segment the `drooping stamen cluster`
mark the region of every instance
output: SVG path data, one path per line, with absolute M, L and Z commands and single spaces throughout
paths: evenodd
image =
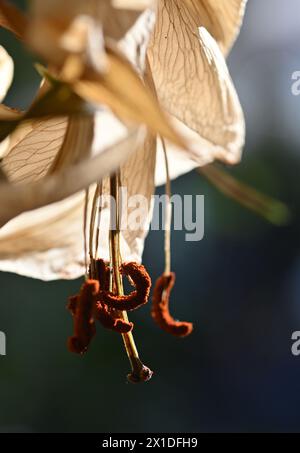
M 91 341 L 96 333 L 95 320 L 98 320 L 104 327 L 121 334 L 126 334 L 132 331 L 134 326 L 133 323 L 127 321 L 120 316 L 120 311 L 134 310 L 148 302 L 151 284 L 151 280 L 144 266 L 138 264 L 133 262 L 121 265 L 121 272 L 129 277 L 136 288 L 129 296 L 117 296 L 109 291 L 110 283 L 110 266 L 101 259 L 95 262 L 95 274 L 90 270 L 90 276 L 97 279 L 89 279 L 83 285 L 79 294 L 70 298 L 68 307 L 74 317 L 74 336 L 68 340 L 68 346 L 70 351 L 75 353 L 82 354 L 86 352 Z
M 151 280 L 145 268 L 135 263 L 122 264 L 120 245 L 120 224 L 121 200 L 120 196 L 121 178 L 121 172 L 119 171 L 110 177 L 110 187 L 111 203 L 109 207 L 110 211 L 110 224 L 109 245 L 110 257 L 109 264 L 98 259 L 100 246 L 101 220 L 103 207 L 102 198 L 104 183 L 100 182 L 96 187 L 90 210 L 90 189 L 86 191 L 84 210 L 83 228 L 85 265 L 86 269 L 86 282 L 82 288 L 88 287 L 90 281 L 96 281 L 98 285 L 97 297 L 90 296 L 89 300 L 83 300 L 80 294 L 71 300 L 69 307 L 74 316 L 75 337 L 82 347 L 73 347 L 75 340 L 69 340 L 70 351 L 81 353 L 86 351 L 91 340 L 95 333 L 95 320 L 99 321 L 103 326 L 121 334 L 125 348 L 131 367 L 131 371 L 127 376 L 128 381 L 135 383 L 149 381 L 154 373 L 141 362 L 132 331 L 134 326 L 128 319 L 127 310 L 133 310 L 143 305 L 148 301 L 151 284 Z M 85 317 L 75 316 L 75 309 L 77 305 L 77 300 L 81 301 L 83 310 L 87 309 L 89 322 L 93 326 L 90 335 L 77 334 L 88 329 L 81 325 Z M 129 296 L 124 296 L 122 276 L 126 275 L 135 288 Z M 88 224 L 89 226 L 89 241 L 88 238 Z
M 157 281 L 154 289 L 152 303 L 153 301 L 152 307 L 151 314 L 155 322 L 166 332 L 178 337 L 185 337 L 191 334 L 193 330 L 193 324 L 188 322 L 184 322 L 176 321 L 171 315 L 169 311 L 169 304 L 170 294 L 175 283 L 175 273 L 171 273 L 167 274 L 163 274 Z

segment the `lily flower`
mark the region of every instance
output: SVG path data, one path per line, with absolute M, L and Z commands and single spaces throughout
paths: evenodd
M 97 12 L 100 4 L 98 25 L 102 25 L 103 4 L 110 13 L 110 22 L 123 23 L 124 33 L 120 31 L 123 27 L 117 27 L 120 38 L 133 23 L 131 47 L 136 49 L 135 53 L 140 55 L 142 46 L 147 42 L 147 28 L 143 27 L 139 38 L 140 23 L 138 19 L 143 19 L 133 8 L 141 7 L 140 2 L 127 2 L 130 12 L 113 8 L 110 1 L 67 2 L 62 6 L 61 2 L 38 1 L 32 2 L 35 7 L 32 21 L 22 33 L 17 26 L 16 34 L 24 39 L 29 35 L 29 41 L 34 48 L 36 42 L 51 42 L 56 52 L 47 45 L 43 51 L 39 50 L 57 70 L 64 64 L 63 79 L 72 79 L 74 90 L 91 92 L 97 90 L 97 96 L 102 98 L 101 107 L 91 116 L 72 116 L 65 118 L 38 119 L 25 124 L 10 136 L 11 145 L 3 158 L 2 167 L 11 185 L 0 188 L 0 194 L 8 200 L 6 207 L 1 210 L 0 219 L 3 224 L 18 213 L 60 200 L 100 180 L 103 175 L 108 175 L 122 163 L 136 148 L 142 148 L 139 159 L 132 159 L 136 166 L 142 161 L 145 169 L 141 168 L 141 174 L 154 165 L 155 153 L 148 150 L 150 139 L 144 144 L 144 132 L 133 127 L 132 121 L 145 122 L 154 131 L 180 141 L 161 113 L 158 106 L 133 70 L 119 55 L 107 52 L 103 46 L 96 50 L 93 42 L 102 37 L 101 27 L 96 28 L 91 16 L 86 15 L 91 11 Z M 43 112 L 40 104 L 49 107 L 42 97 L 23 117 L 24 121 Z M 124 45 L 126 39 L 112 42 L 113 28 L 106 31 L 111 46 Z M 76 110 L 77 99 L 71 98 L 71 102 L 60 105 L 58 109 L 67 110 L 70 103 L 70 110 Z M 122 123 L 105 107 L 105 103 L 115 111 L 122 119 L 126 116 L 127 125 Z M 99 62 L 99 56 L 105 67 L 105 59 L 109 65 L 108 72 L 99 67 L 99 75 L 95 72 Z M 78 68 L 81 64 L 81 78 L 71 73 L 74 67 Z M 58 103 L 60 95 L 63 99 L 71 93 L 62 92 L 55 96 Z M 53 93 L 50 92 L 51 107 L 53 103 Z M 144 17 L 154 14 L 150 9 Z M 52 40 L 46 39 L 50 35 L 57 37 Z M 9 29 L 13 29 L 15 24 L 9 23 Z M 149 194 L 153 192 L 153 188 L 145 190 Z M 11 15 L 7 14 L 6 27 Z M 128 89 L 132 90 L 133 96 L 128 95 Z M 60 17 L 60 21 L 54 21 L 53 17 Z M 89 34 L 97 33 L 93 39 Z M 69 185 L 61 184 L 67 180 Z M 43 40 L 39 33 L 44 33 Z M 86 157 L 93 157 L 91 162 Z M 84 108 L 80 102 L 79 109 Z
M 86 274 L 86 280 L 79 294 L 71 300 L 69 307 L 74 317 L 75 336 L 69 343 L 73 351 L 85 352 L 94 334 L 95 319 L 121 333 L 133 369 L 128 379 L 133 382 L 149 380 L 152 373 L 139 359 L 126 312 L 147 302 L 150 288 L 150 278 L 140 262 L 151 215 L 151 203 L 143 216 L 141 227 L 137 230 L 129 226 L 121 232 L 118 218 L 115 230 L 110 228 L 113 218 L 112 205 L 99 208 L 98 199 L 108 193 L 116 202 L 116 213 L 121 205 L 120 188 L 125 186 L 129 195 L 140 194 L 150 201 L 156 183 L 165 182 L 170 199 L 170 179 L 195 167 L 203 166 L 216 160 L 232 164 L 239 161 L 244 142 L 245 128 L 242 110 L 225 62 L 225 58 L 237 35 L 242 21 L 246 0 L 201 1 L 179 0 L 140 1 L 136 0 L 64 0 L 34 0 L 28 22 L 21 14 L 16 22 L 8 2 L 0 2 L 0 23 L 13 32 L 47 61 L 46 80 L 28 113 L 20 113 L 0 108 L 0 138 L 9 140 L 3 144 L 0 186 L 0 196 L 7 201 L 0 211 L 0 269 L 46 280 L 61 278 L 70 279 Z M 153 317 L 165 331 L 181 336 L 192 331 L 192 324 L 175 322 L 168 310 L 170 292 L 174 284 L 170 255 L 170 224 L 166 228 L 166 262 L 164 275 L 156 287 Z M 127 275 L 136 289 L 127 297 L 123 294 L 122 276 Z

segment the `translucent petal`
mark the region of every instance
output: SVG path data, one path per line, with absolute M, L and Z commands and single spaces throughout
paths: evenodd
M 196 25 L 190 21 L 187 8 L 175 8 L 176 2 L 171 2 L 166 6 L 162 1 L 154 35 L 148 55 L 153 78 L 159 100 L 168 113 L 179 121 L 178 127 L 186 130 L 186 135 L 198 134 L 198 152 L 196 135 L 192 138 L 193 146 L 192 158 L 199 161 L 199 165 L 203 165 L 203 155 L 207 155 L 208 161 L 219 159 L 231 164 L 239 161 L 245 137 L 245 127 L 243 113 L 223 56 L 218 45 L 211 35 L 203 28 L 197 29 Z
M 1 46 L 0 47 L 0 102 L 2 102 L 6 95 L 11 85 L 13 79 L 14 71 L 14 66 L 12 58 L 9 55 L 5 49 Z
M 83 218 L 85 194 L 81 193 L 58 203 L 39 209 L 22 214 L 5 225 L 0 231 L 0 270 L 12 272 L 44 280 L 65 279 L 76 278 L 85 273 L 83 238 Z M 129 208 L 129 222 L 123 226 L 121 234 L 121 256 L 126 261 L 140 261 L 143 250 L 144 240 L 147 233 L 152 212 L 151 197 L 154 191 L 155 145 L 155 141 L 148 137 L 144 146 L 133 154 L 121 168 L 122 188 L 126 190 L 127 197 L 137 194 L 144 196 L 147 200 L 149 209 L 142 220 L 141 228 L 133 229 L 130 220 L 134 207 Z M 109 259 L 109 235 L 110 213 L 108 207 L 101 212 L 99 256 L 105 259 Z M 109 194 L 109 182 L 106 178 L 103 184 L 103 193 Z M 90 194 L 89 213 L 94 188 L 90 188 Z

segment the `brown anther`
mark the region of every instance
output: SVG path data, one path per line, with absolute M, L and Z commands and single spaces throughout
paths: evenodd
M 97 320 L 106 328 L 114 331 L 121 334 L 128 333 L 132 331 L 134 326 L 133 323 L 127 322 L 124 320 L 114 316 L 114 314 L 108 311 L 108 307 L 104 304 L 100 302 L 97 302 L 94 315 Z
M 106 328 L 114 331 L 121 334 L 128 333 L 132 331 L 134 326 L 133 323 L 126 322 L 126 321 L 118 317 L 117 313 L 115 313 L 109 309 L 107 305 L 101 301 L 98 301 L 95 306 L 94 317 Z M 100 289 L 104 291 L 109 291 L 110 277 L 110 269 L 108 263 L 101 259 L 96 260 L 96 267 L 97 277 L 99 281 L 100 285 Z
M 154 289 L 152 301 L 153 303 L 152 307 L 151 314 L 155 322 L 165 331 L 175 336 L 181 337 L 185 337 L 191 334 L 193 330 L 193 324 L 188 322 L 181 322 L 177 321 L 170 315 L 169 308 L 169 300 L 171 291 L 175 283 L 175 273 L 171 273 L 169 274 L 163 274 L 157 281 Z
M 82 286 L 79 295 L 71 297 L 68 307 L 74 318 L 74 335 L 68 339 L 68 349 L 72 352 L 79 354 L 82 354 L 86 352 L 90 343 L 96 332 L 93 314 L 97 294 L 99 293 L 99 282 L 95 280 L 87 280 Z
M 151 279 L 144 266 L 133 262 L 122 264 L 120 269 L 122 274 L 127 276 L 136 289 L 126 296 L 119 296 L 107 291 L 100 291 L 100 297 L 101 301 L 111 308 L 122 311 L 132 311 L 144 305 L 148 302 L 151 285 Z
M 133 372 L 127 375 L 127 378 L 128 382 L 135 384 L 143 382 L 147 382 L 151 379 L 153 375 L 153 371 L 152 371 L 147 367 L 144 365 L 142 365 L 141 370 L 140 368 L 139 372 Z

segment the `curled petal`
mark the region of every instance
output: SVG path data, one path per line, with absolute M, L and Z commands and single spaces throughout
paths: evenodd
M 107 48 L 107 58 L 109 70 L 104 74 L 94 70 L 90 69 L 77 81 L 73 83 L 72 88 L 77 95 L 88 103 L 109 107 L 115 114 L 119 118 L 125 122 L 133 122 L 136 124 L 145 124 L 154 135 L 159 134 L 178 146 L 184 148 L 188 145 L 176 131 L 166 116 L 159 103 L 148 88 L 142 81 L 132 66 L 123 56 L 120 52 L 112 48 Z M 135 92 L 135 96 L 131 95 Z
M 57 64 L 63 62 L 66 55 L 62 43 L 64 36 L 72 27 L 77 20 L 88 19 L 89 22 L 93 21 L 95 26 L 99 29 L 103 27 L 104 37 L 119 43 L 133 28 L 134 31 L 137 22 L 146 7 L 151 5 L 153 1 L 125 1 L 90 0 L 86 1 L 80 0 L 66 0 L 63 2 L 59 0 L 32 0 L 31 14 L 32 18 L 27 34 L 28 41 L 33 49 L 47 59 Z M 97 46 L 95 43 L 99 37 L 99 33 L 94 37 L 92 27 L 88 27 L 87 31 L 90 36 L 86 43 L 85 48 L 94 53 Z M 76 42 L 80 42 L 86 33 L 75 33 Z M 95 57 L 99 56 L 96 51 Z
M 78 296 L 72 297 L 68 307 L 74 317 L 74 335 L 68 339 L 68 347 L 70 351 L 78 354 L 82 354 L 86 352 L 90 343 L 96 332 L 93 316 L 96 295 L 99 291 L 99 282 L 95 280 L 88 280 L 83 285 Z
M 153 298 L 153 304 L 151 313 L 152 317 L 157 324 L 165 331 L 175 336 L 181 337 L 185 337 L 191 334 L 193 327 L 193 323 L 175 321 L 173 317 L 170 315 L 169 308 L 169 300 L 171 291 L 175 283 L 175 274 L 173 273 L 167 274 L 169 275 L 163 274 L 157 281 L 154 289 Z
M 182 5 L 182 10 L 185 10 L 190 23 L 198 27 L 202 26 L 205 27 L 217 42 L 224 54 L 227 54 L 230 50 L 239 32 L 243 18 L 247 1 L 248 0 L 196 0 L 198 1 L 190 0 L 173 1 L 172 3 Z M 163 1 L 168 3 L 168 0 Z
M 217 42 L 207 29 L 192 17 L 190 11 L 190 4 L 195 2 L 176 1 L 165 1 L 159 2 L 158 15 L 156 26 L 148 52 L 149 63 L 158 97 L 166 112 L 170 114 L 174 121 L 173 125 L 184 137 L 188 150 L 187 155 L 201 166 L 217 158 L 232 165 L 239 161 L 245 137 L 245 126 L 243 114 L 239 100 L 231 79 L 224 57 Z
M 132 282 L 136 289 L 126 296 L 118 296 L 106 291 L 101 292 L 101 300 L 108 306 L 117 310 L 131 311 L 136 309 L 146 304 L 148 301 L 151 285 L 151 279 L 144 266 L 133 262 L 121 265 L 121 270 L 122 274 L 128 276 Z

